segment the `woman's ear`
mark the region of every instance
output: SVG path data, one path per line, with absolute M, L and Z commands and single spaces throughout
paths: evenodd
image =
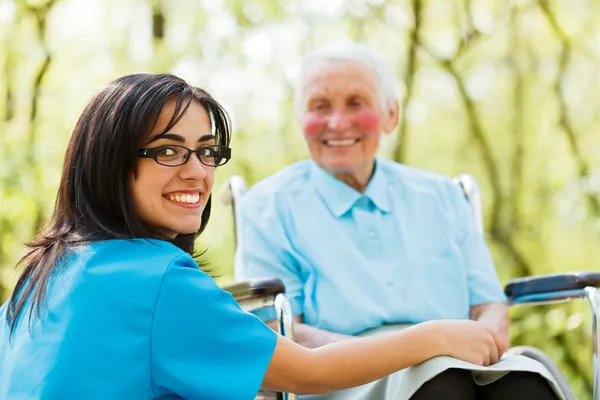
M 392 104 L 388 108 L 386 112 L 384 117 L 383 130 L 385 134 L 390 134 L 395 129 L 398 124 L 399 120 L 399 104 L 397 100 L 394 100 Z

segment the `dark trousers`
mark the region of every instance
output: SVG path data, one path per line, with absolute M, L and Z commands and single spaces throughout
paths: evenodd
M 458 369 L 449 369 L 427 382 L 412 396 L 410 400 L 544 400 L 548 399 L 553 400 L 558 398 L 546 380 L 537 374 L 526 372 L 511 372 L 495 382 L 484 386 L 480 386 L 474 383 L 472 372 Z

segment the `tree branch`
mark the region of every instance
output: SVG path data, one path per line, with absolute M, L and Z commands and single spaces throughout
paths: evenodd
M 406 93 L 401 106 L 403 116 L 400 121 L 399 132 L 399 140 L 394 153 L 396 161 L 406 163 L 406 154 L 408 146 L 408 122 L 406 116 L 406 112 L 411 101 L 414 88 L 414 77 L 417 66 L 417 49 L 419 41 L 419 35 L 421 15 L 422 5 L 420 0 L 412 0 L 412 4 L 414 24 L 409 36 L 410 44 L 408 52 L 407 63 L 407 67 L 404 78 L 406 89 Z
M 498 165 L 490 146 L 485 136 L 483 127 L 474 102 L 469 96 L 463 79 L 458 72 L 452 60 L 445 60 L 441 59 L 431 52 L 427 47 L 423 46 L 426 51 L 453 77 L 457 85 L 460 97 L 467 115 L 469 130 L 479 150 L 492 191 L 491 222 L 489 230 L 491 236 L 513 261 L 516 268 L 515 275 L 520 276 L 532 275 L 532 269 L 525 257 L 518 249 L 511 236 L 502 224 L 502 219 L 504 204 L 504 197 Z M 456 56 L 464 53 L 464 49 L 470 46 L 470 42 L 464 42 Z M 479 39 L 479 35 L 472 33 L 470 41 Z
M 7 122 L 11 121 L 14 117 L 15 113 L 15 97 L 13 89 L 14 79 L 14 61 L 11 43 L 12 41 L 8 39 L 6 46 L 6 54 L 4 71 L 5 79 L 5 90 L 4 94 L 5 98 L 4 103 L 5 109 L 2 118 L 3 122 Z
M 46 29 L 47 17 L 52 7 L 56 4 L 57 0 L 51 0 L 38 7 L 28 7 L 27 9 L 34 17 L 36 21 L 36 35 L 42 47 L 44 54 L 44 58 L 35 75 L 31 94 L 30 109 L 28 124 L 28 144 L 25 159 L 31 171 L 32 179 L 36 180 L 37 172 L 37 168 L 35 156 L 35 146 L 36 140 L 38 112 L 42 85 L 52 60 L 50 50 L 47 43 Z M 34 233 L 39 231 L 44 221 L 43 210 L 43 204 L 38 195 L 35 199 L 36 206 L 33 230 Z
M 160 0 L 154 0 L 152 3 L 152 35 L 155 42 L 162 42 L 164 38 L 165 34 L 165 30 L 166 20 L 162 7 Z
M 524 110 L 524 82 L 518 61 L 518 53 L 520 48 L 519 37 L 519 31 L 517 7 L 513 7 L 511 14 L 511 28 L 512 26 L 510 63 L 514 73 L 513 74 L 515 81 L 513 95 L 513 111 L 512 130 L 514 147 L 511 159 L 510 199 L 509 208 L 510 221 L 509 224 L 512 228 L 519 228 L 522 215 L 520 208 L 522 194 L 523 172 L 525 150 L 524 137 L 525 133 L 523 128 Z
M 557 96 L 559 103 L 559 125 L 564 133 L 577 166 L 579 177 L 584 179 L 588 177 L 590 173 L 590 167 L 587 161 L 582 155 L 575 130 L 570 121 L 567 104 L 561 92 L 561 86 L 565 80 L 567 68 L 570 60 L 572 43 L 569 38 L 559 25 L 557 20 L 546 0 L 539 0 L 538 4 L 550 26 L 554 34 L 561 43 L 561 52 L 559 62 L 559 69 L 554 86 L 554 90 Z M 592 193 L 586 192 L 585 195 L 590 209 L 595 216 L 600 216 L 600 203 L 597 197 Z
M 473 101 L 469 96 L 463 79 L 461 77 L 451 61 L 444 60 L 440 63 L 445 69 L 454 79 L 457 85 L 461 100 L 466 111 L 471 134 L 477 145 L 480 151 L 487 175 L 493 192 L 492 197 L 492 207 L 491 230 L 494 231 L 499 229 L 501 213 L 503 205 L 502 201 L 503 197 L 503 193 L 500 181 L 499 170 L 490 146 L 485 136 L 481 121 Z

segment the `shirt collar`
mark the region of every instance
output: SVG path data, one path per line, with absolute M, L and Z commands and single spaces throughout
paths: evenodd
M 387 180 L 384 173 L 376 162 L 375 171 L 371 179 L 368 184 L 364 194 L 360 193 L 356 190 L 335 177 L 314 163 L 312 164 L 311 179 L 321 197 L 334 216 L 339 217 L 346 213 L 356 202 L 360 197 L 367 197 L 382 211 L 387 212 L 391 211 L 391 202 L 389 197 Z
M 365 195 L 371 199 L 377 208 L 384 212 L 391 212 L 391 203 L 389 187 L 390 183 L 387 178 L 385 173 L 382 168 L 382 163 L 378 163 L 376 161 L 374 173 L 365 191 Z

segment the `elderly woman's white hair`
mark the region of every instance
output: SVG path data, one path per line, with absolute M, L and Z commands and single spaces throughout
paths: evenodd
M 294 102 L 294 106 L 297 117 L 301 118 L 304 112 L 305 93 L 304 92 L 306 82 L 310 68 L 314 64 L 333 61 L 345 61 L 359 64 L 367 68 L 374 73 L 377 79 L 378 88 L 381 104 L 384 109 L 388 109 L 394 106 L 398 99 L 395 88 L 395 77 L 387 64 L 376 54 L 364 45 L 353 43 L 344 43 L 329 46 L 318 49 L 309 55 L 302 64 L 296 84 Z

